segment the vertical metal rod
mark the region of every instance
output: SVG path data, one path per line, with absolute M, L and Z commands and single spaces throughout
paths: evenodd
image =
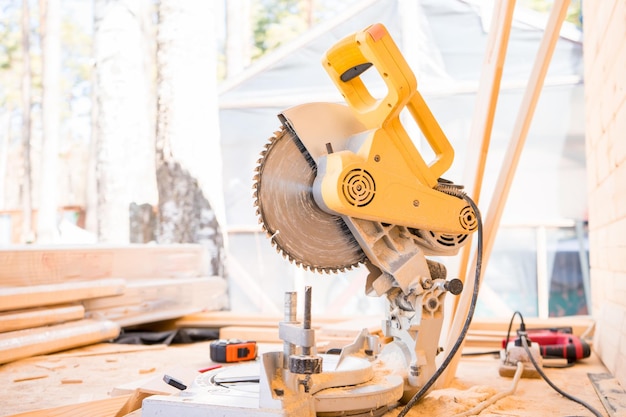
M 536 244 L 537 284 L 537 309 L 538 317 L 542 319 L 547 319 L 549 316 L 549 309 L 550 277 L 548 269 L 547 236 L 547 231 L 545 226 L 538 226 L 536 230 Z
M 304 307 L 303 330 L 307 330 L 311 329 L 311 292 L 312 290 L 310 286 L 306 286 L 305 289 Z M 302 354 L 306 356 L 310 355 L 311 351 L 311 347 L 307 346 L 302 346 Z
M 286 292 L 284 300 L 284 321 L 287 323 L 293 323 L 297 321 L 297 292 Z M 287 369 L 289 366 L 289 357 L 295 353 L 295 347 L 292 343 L 285 341 L 283 351 L 283 368 Z
M 575 229 L 577 238 L 579 245 L 579 249 L 578 251 L 579 255 L 583 286 L 584 287 L 587 310 L 587 314 L 592 314 L 592 305 L 590 287 L 590 278 L 588 254 L 586 248 L 583 224 L 581 220 L 575 221 Z

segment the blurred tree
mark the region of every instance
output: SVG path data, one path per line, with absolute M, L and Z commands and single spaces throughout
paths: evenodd
M 157 57 L 157 179 L 159 199 L 156 236 L 159 243 L 200 243 L 206 246 L 209 252 L 213 274 L 224 276 L 224 239 L 219 219 L 223 218 L 223 194 L 222 190 L 220 136 L 219 132 L 216 79 L 215 17 L 210 2 L 194 1 L 161 0 L 158 4 Z
M 14 109 L 20 105 L 19 100 L 10 96 L 14 95 L 13 91 L 8 90 L 8 86 L 17 86 L 19 91 L 21 77 L 16 77 L 13 68 L 16 54 L 19 50 L 20 46 L 20 31 L 19 25 L 16 29 L 14 22 L 19 24 L 20 20 L 15 18 L 16 8 L 6 5 L 0 9 L 0 129 L 0 136 L 1 140 L 0 155 L 0 209 L 6 209 L 7 192 L 6 179 L 9 146 L 12 140 L 13 135 L 12 128 L 12 117 Z
M 56 233 L 57 207 L 67 205 L 79 206 L 84 204 L 84 174 L 87 161 L 82 150 L 86 148 L 89 137 L 90 69 L 93 64 L 91 53 L 91 24 L 85 24 L 91 14 L 91 7 L 84 8 L 78 0 L 54 0 L 57 4 L 56 23 L 58 38 L 53 43 L 61 58 L 57 57 L 56 74 L 47 82 L 49 88 L 44 88 L 43 60 L 46 25 L 45 10 L 48 2 L 41 0 L 5 0 L 0 7 L 0 144 L 0 204 L 2 208 L 11 212 L 19 209 L 20 216 L 11 220 L 12 241 L 41 240 L 40 221 L 47 218 L 52 233 Z M 38 214 L 32 216 L 34 223 L 27 224 L 29 218 L 22 218 L 26 188 L 30 188 L 30 211 Z M 29 107 L 23 106 L 25 65 L 29 70 Z M 57 132 L 57 151 L 48 150 L 46 130 Z M 24 54 L 24 37 L 23 28 L 28 30 L 28 53 Z M 22 10 L 24 6 L 28 8 L 28 29 L 24 25 Z M 28 159 L 25 152 L 23 139 L 26 132 L 30 135 L 28 142 Z M 45 119 L 56 121 L 57 127 L 47 130 Z M 80 13 L 72 7 L 60 7 L 69 3 L 81 5 Z M 57 163 L 58 170 L 53 173 L 57 168 L 45 166 L 47 162 Z M 57 99 L 47 100 L 51 91 Z M 7 241 L 8 236 L 0 236 L 0 241 Z M 26 130 L 24 125 L 28 120 L 31 126 Z M 44 101 L 53 102 L 52 106 L 44 105 Z M 69 143 L 62 138 L 73 139 L 74 143 Z M 57 201 L 52 203 L 45 193 Z M 22 229 L 32 229 L 27 233 L 22 233 Z M 45 60 L 50 62 L 56 58 L 50 57 Z M 27 178 L 25 164 L 29 165 Z
M 21 240 L 24 242 L 33 242 L 34 236 L 32 225 L 32 195 L 31 172 L 31 85 L 30 36 L 30 17 L 29 4 L 27 0 L 22 0 L 22 18 L 21 22 L 22 34 L 22 100 L 21 104 L 22 110 L 22 136 L 21 138 L 23 150 L 23 167 L 22 186 L 21 190 L 23 203 L 22 210 L 23 221 L 22 224 L 22 235 Z
M 42 41 L 42 126 L 43 140 L 39 186 L 39 199 L 37 221 L 37 242 L 42 243 L 49 243 L 57 241 L 59 237 L 58 226 L 59 186 L 59 139 L 61 98 L 60 93 L 60 51 L 61 47 L 60 34 L 60 0 L 40 0 L 39 4 L 40 20 L 39 30 Z
M 253 59 L 260 57 L 308 30 L 315 25 L 330 17 L 335 16 L 343 10 L 351 6 L 356 0 L 341 1 L 329 0 L 255 0 L 252 14 L 253 24 L 254 44 Z
M 95 163 L 97 233 L 99 242 L 129 243 L 129 208 L 132 202 L 156 202 L 156 189 L 154 177 L 154 144 L 153 53 L 154 31 L 151 25 L 154 9 L 152 0 L 95 0 L 94 11 L 94 51 L 93 140 Z
M 231 77 L 237 74 L 250 64 L 251 60 L 251 39 L 252 31 L 251 0 L 231 0 L 226 3 L 226 27 L 225 48 L 226 70 L 226 76 Z
M 254 41 L 255 49 L 253 53 L 255 59 L 272 50 L 301 33 L 308 29 L 313 22 L 312 12 L 313 8 L 313 0 L 258 0 L 253 14 L 254 26 Z

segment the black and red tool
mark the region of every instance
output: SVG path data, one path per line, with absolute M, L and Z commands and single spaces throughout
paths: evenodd
M 219 340 L 215 341 L 210 344 L 210 356 L 212 361 L 222 363 L 228 363 L 252 360 L 256 359 L 257 355 L 257 345 L 255 341 L 246 341 L 230 339 L 231 340 Z
M 572 363 L 578 360 L 586 358 L 590 356 L 591 350 L 588 343 L 572 333 L 572 329 L 568 327 L 563 328 L 553 328 L 531 329 L 527 329 L 527 336 L 532 342 L 536 342 L 539 346 L 542 358 L 561 358 L 566 359 L 568 363 Z M 503 347 L 507 346 L 504 340 L 503 340 Z

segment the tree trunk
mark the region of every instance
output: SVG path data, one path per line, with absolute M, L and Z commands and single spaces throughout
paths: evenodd
M 60 93 L 60 0 L 40 0 L 40 31 L 42 42 L 42 115 L 43 141 L 41 161 L 40 189 L 37 222 L 37 243 L 48 243 L 57 241 L 59 237 L 58 228 L 58 189 L 59 157 L 59 130 L 60 114 L 59 109 L 61 104 Z
M 224 238 L 219 219 L 223 219 L 222 167 L 217 102 L 214 17 L 210 2 L 194 1 L 161 0 L 159 4 L 157 42 L 157 179 L 159 195 L 157 241 L 165 243 L 180 242 L 197 242 L 206 246 L 212 261 L 212 273 L 224 276 Z
M 7 104 L 6 110 L 0 119 L 0 128 L 5 132 L 2 136 L 0 151 L 0 209 L 7 209 L 6 200 L 6 192 L 7 170 L 7 164 L 9 152 L 9 145 L 11 142 L 12 131 L 11 130 L 10 116 L 13 110 L 11 105 Z
M 23 57 L 22 80 L 22 127 L 23 167 L 22 186 L 21 190 L 22 196 L 23 212 L 21 240 L 24 242 L 32 242 L 34 238 L 32 227 L 32 195 L 31 172 L 31 150 L 30 146 L 31 134 L 31 76 L 30 53 L 30 17 L 28 1 L 22 0 L 22 51 Z
M 251 62 L 252 29 L 250 0 L 231 0 L 226 3 L 226 34 L 225 45 L 226 67 L 226 77 L 232 77 L 243 71 Z
M 114 243 L 129 243 L 129 207 L 132 202 L 141 204 L 147 202 L 156 203 L 157 198 L 154 159 L 154 102 L 153 77 L 154 48 L 147 39 L 154 39 L 151 21 L 153 3 L 149 0 L 95 0 L 95 20 L 94 49 L 95 62 L 94 81 L 94 112 L 95 170 L 97 197 L 97 232 L 99 241 Z

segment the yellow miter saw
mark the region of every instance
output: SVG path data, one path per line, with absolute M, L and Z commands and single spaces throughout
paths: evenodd
M 364 330 L 351 345 L 343 347 L 339 355 L 317 354 L 310 315 L 310 288 L 306 288 L 303 324 L 296 321 L 295 293 L 285 294 L 285 320 L 279 324 L 279 334 L 284 343 L 284 351 L 265 353 L 257 363 L 227 368 L 203 375 L 184 399 L 168 400 L 149 398 L 143 402 L 146 417 L 169 410 L 181 416 L 289 415 L 308 416 L 362 416 L 383 415 L 392 406 L 428 387 L 436 373 L 445 293 L 459 294 L 464 287 L 460 279 L 447 280 L 445 267 L 425 256 L 454 255 L 480 225 L 479 213 L 462 188 L 440 178 L 450 168 L 455 153 L 417 89 L 416 79 L 385 27 L 377 23 L 342 40 L 327 52 L 322 64 L 348 104 L 310 103 L 291 108 L 278 115 L 283 125 L 262 151 L 255 178 L 255 203 L 260 221 L 275 248 L 292 262 L 311 271 L 327 273 L 343 271 L 364 263 L 369 271 L 365 290 L 368 295 L 386 296 L 388 307 L 382 334 L 393 341 L 384 345 Z M 419 126 L 435 157 L 427 163 L 415 147 L 404 126 L 404 114 Z M 388 88 L 385 97 L 374 98 L 361 76 L 368 70 L 377 72 Z M 224 381 L 239 381 L 237 388 Z M 193 415 L 194 406 L 204 410 Z

